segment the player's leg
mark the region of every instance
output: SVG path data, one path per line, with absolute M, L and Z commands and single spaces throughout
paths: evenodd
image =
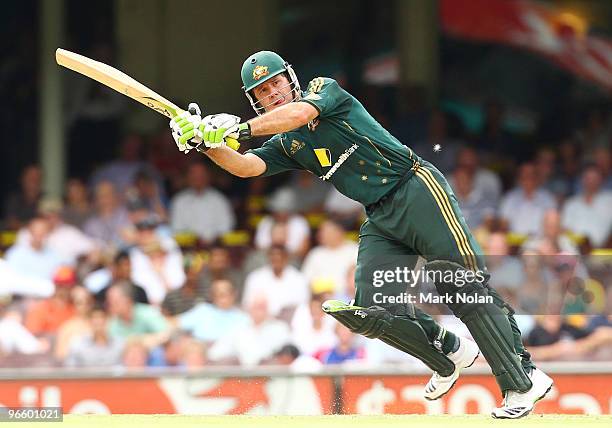
M 487 360 L 503 393 L 506 393 L 506 405 L 510 396 L 521 396 L 519 403 L 511 408 L 505 417 L 520 417 L 529 413 L 538 399 L 542 398 L 552 385 L 552 380 L 534 367 L 521 342 L 520 333 L 513 316 L 513 310 L 487 283 L 489 274 L 485 274 L 482 281 L 475 280 L 459 287 L 456 282 L 436 281 L 436 287 L 441 294 L 455 297 L 448 306 L 466 324 Z M 419 248 L 432 262 L 428 263 L 428 268 L 434 272 L 455 271 L 455 279 L 460 272 L 465 278 L 467 271 L 487 273 L 481 250 L 470 232 L 459 210 L 457 202 L 450 187 L 441 173 L 430 164 L 426 164 L 416 172 L 416 177 L 425 197 L 421 197 L 417 203 L 418 209 L 422 212 L 421 219 L 430 223 L 427 229 L 447 238 L 427 240 L 428 235 L 422 233 L 422 228 L 415 232 L 426 243 Z M 485 298 L 485 302 L 470 302 L 470 298 L 475 299 L 479 297 Z
M 341 302 L 333 301 L 325 303 L 324 310 L 353 331 L 370 338 L 378 338 L 389 345 L 416 357 L 422 361 L 442 378 L 451 380 L 439 391 L 430 398 L 434 400 L 450 389 L 456 380 L 461 369 L 470 365 L 478 354 L 478 349 L 467 348 L 456 336 L 442 327 L 428 315 L 413 305 L 405 303 L 397 304 L 381 301 L 381 297 L 400 296 L 406 289 L 406 284 L 390 283 L 377 288 L 373 284 L 373 272 L 378 271 L 394 271 L 400 264 L 412 269 L 417 259 L 406 246 L 381 234 L 374 225 L 365 222 L 360 233 L 359 253 L 355 279 L 356 289 L 356 300 L 354 305 L 347 305 Z

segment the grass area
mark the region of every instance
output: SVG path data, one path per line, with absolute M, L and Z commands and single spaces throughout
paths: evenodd
M 553 427 L 557 428 L 608 427 L 612 426 L 612 416 L 544 415 L 532 415 L 519 420 L 495 420 L 487 416 L 481 415 L 450 416 L 406 415 L 361 416 L 357 415 L 337 416 L 199 416 L 177 415 L 65 415 L 62 427 L 111 428 L 115 427 L 144 428 L 186 428 L 191 427 L 206 428 L 210 427 L 231 428 L 333 428 L 393 428 L 397 427 L 408 428 L 424 427 L 429 428 L 474 428 L 499 426 L 508 427 L 535 428 Z

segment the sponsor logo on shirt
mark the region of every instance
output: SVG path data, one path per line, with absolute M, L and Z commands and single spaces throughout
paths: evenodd
M 305 143 L 294 139 L 291 144 L 290 148 L 290 152 L 292 155 L 296 155 L 294 154 L 305 146 Z
M 318 149 L 314 149 L 315 154 L 319 162 L 322 167 L 327 167 L 331 166 L 331 153 L 329 149 L 325 148 L 316 148 Z
M 329 171 L 324 175 L 319 177 L 324 181 L 329 180 L 337 170 L 350 156 L 353 153 L 357 150 L 359 146 L 355 143 L 347 149 L 345 151 L 338 159 Z

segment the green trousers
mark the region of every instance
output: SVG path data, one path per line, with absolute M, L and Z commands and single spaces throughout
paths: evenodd
M 359 252 L 355 280 L 356 290 L 355 305 L 367 307 L 373 305 L 385 306 L 376 295 L 398 295 L 406 291 L 399 284 L 393 283 L 380 287 L 373 286 L 373 276 L 375 271 L 389 270 L 395 268 L 401 255 L 406 256 L 404 266 L 416 263 L 417 255 L 429 260 L 448 260 L 456 262 L 470 270 L 486 272 L 485 262 L 480 248 L 467 226 L 458 206 L 457 200 L 444 176 L 429 162 L 423 161 L 410 177 L 389 197 L 375 206 L 368 208 L 368 217 L 361 228 L 359 238 Z M 530 370 L 533 366 L 521 340 L 521 333 L 513 316 L 513 312 L 496 291 L 487 287 L 496 304 L 505 309 L 512 327 L 514 347 L 526 370 Z M 440 326 L 426 313 L 419 311 L 419 323 L 432 340 L 440 330 Z

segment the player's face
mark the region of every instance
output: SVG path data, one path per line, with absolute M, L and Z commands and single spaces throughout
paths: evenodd
M 257 100 L 259 105 L 263 107 L 267 113 L 280 106 L 293 101 L 292 85 L 284 74 L 280 74 L 264 82 L 253 89 L 253 94 Z

